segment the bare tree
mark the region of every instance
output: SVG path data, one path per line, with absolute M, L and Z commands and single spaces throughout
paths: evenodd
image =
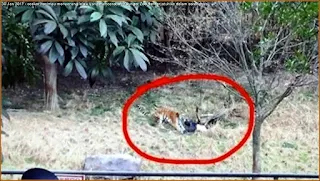
M 240 83 L 249 93 L 255 104 L 255 123 L 253 133 L 253 165 L 252 170 L 256 173 L 261 171 L 260 152 L 260 137 L 263 122 L 270 116 L 283 100 L 291 94 L 295 88 L 313 83 L 317 85 L 317 78 L 310 80 L 310 75 L 304 74 L 290 74 L 283 71 L 283 60 L 292 54 L 292 48 L 313 44 L 317 44 L 317 40 L 305 40 L 295 41 L 293 30 L 283 27 L 275 27 L 269 18 L 264 20 L 259 19 L 261 26 L 259 26 L 261 34 L 257 34 L 253 29 L 253 25 L 257 23 L 257 11 L 246 14 L 239 10 L 239 3 L 212 3 L 192 9 L 195 11 L 187 18 L 177 8 L 170 12 L 166 16 L 166 23 L 173 34 L 170 47 L 166 47 L 160 44 L 155 45 L 160 52 L 169 52 L 170 57 L 161 59 L 153 55 L 148 54 L 156 60 L 177 64 L 192 72 L 213 72 L 225 75 Z M 309 61 L 317 59 L 317 49 L 312 49 L 308 54 Z M 270 30 L 274 31 L 274 36 L 265 37 L 264 33 Z

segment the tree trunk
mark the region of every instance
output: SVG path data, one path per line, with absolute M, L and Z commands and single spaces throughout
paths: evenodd
M 55 111 L 59 109 L 58 99 L 57 88 L 57 65 L 55 64 L 51 64 L 49 59 L 47 56 L 43 55 L 39 55 L 44 64 L 43 63 L 44 69 L 44 97 L 46 108 L 47 109 L 53 111 Z
M 252 147 L 253 155 L 253 165 L 252 169 L 253 173 L 260 173 L 261 171 L 261 162 L 260 155 L 261 137 L 261 128 L 263 120 L 256 118 L 256 121 L 253 132 L 253 149 Z M 254 180 L 258 178 L 252 178 Z
M 171 40 L 170 35 L 170 31 L 169 33 L 168 27 L 165 21 L 165 24 L 163 26 L 163 33 L 164 43 L 166 47 L 167 48 L 171 47 L 170 40 Z M 164 8 L 163 8 L 165 13 L 169 13 L 170 6 L 164 6 Z

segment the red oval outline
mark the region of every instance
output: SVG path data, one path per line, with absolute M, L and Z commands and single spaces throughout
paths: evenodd
M 174 164 L 211 164 L 222 161 L 229 157 L 241 148 L 248 140 L 253 130 L 254 124 L 254 117 L 255 107 L 253 102 L 250 96 L 243 87 L 236 82 L 224 76 L 213 74 L 186 74 L 173 77 L 168 77 L 164 76 L 154 80 L 149 83 L 139 86 L 134 94 L 130 97 L 129 97 L 124 105 L 122 115 L 122 130 L 126 141 L 129 146 L 137 153 L 141 156 L 152 161 L 161 163 Z M 212 80 L 224 82 L 230 85 L 240 93 L 244 97 L 246 101 L 249 106 L 249 116 L 248 127 L 247 131 L 240 142 L 231 149 L 222 155 L 218 157 L 210 159 L 177 159 L 163 158 L 152 156 L 138 148 L 132 141 L 129 135 L 128 130 L 128 111 L 133 102 L 141 96 L 146 92 L 150 90 L 161 86 L 175 83 L 187 80 L 200 80 Z

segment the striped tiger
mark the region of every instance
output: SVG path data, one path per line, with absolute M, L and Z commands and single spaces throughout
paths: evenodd
M 154 112 L 153 111 L 152 116 L 153 121 L 161 127 L 162 127 L 162 129 L 164 124 L 168 124 L 170 125 L 176 130 L 182 134 L 191 133 L 195 132 L 197 127 L 195 122 L 189 119 L 182 117 L 178 112 L 166 107 L 161 107 L 155 106 L 156 108 Z M 144 111 L 142 106 L 138 105 L 137 106 L 138 108 L 141 112 L 143 114 L 146 116 L 151 115 L 151 114 L 149 114 Z

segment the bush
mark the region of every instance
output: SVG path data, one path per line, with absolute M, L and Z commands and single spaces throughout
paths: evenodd
M 2 11 L 3 15 L 2 16 L 2 51 L 4 59 L 4 65 L 2 69 L 2 85 L 5 87 L 14 87 L 18 83 L 26 82 L 33 85 L 40 76 L 37 65 L 36 61 L 33 56 L 33 46 L 30 34 L 26 26 L 16 21 L 15 16 L 10 6 L 3 6 Z

